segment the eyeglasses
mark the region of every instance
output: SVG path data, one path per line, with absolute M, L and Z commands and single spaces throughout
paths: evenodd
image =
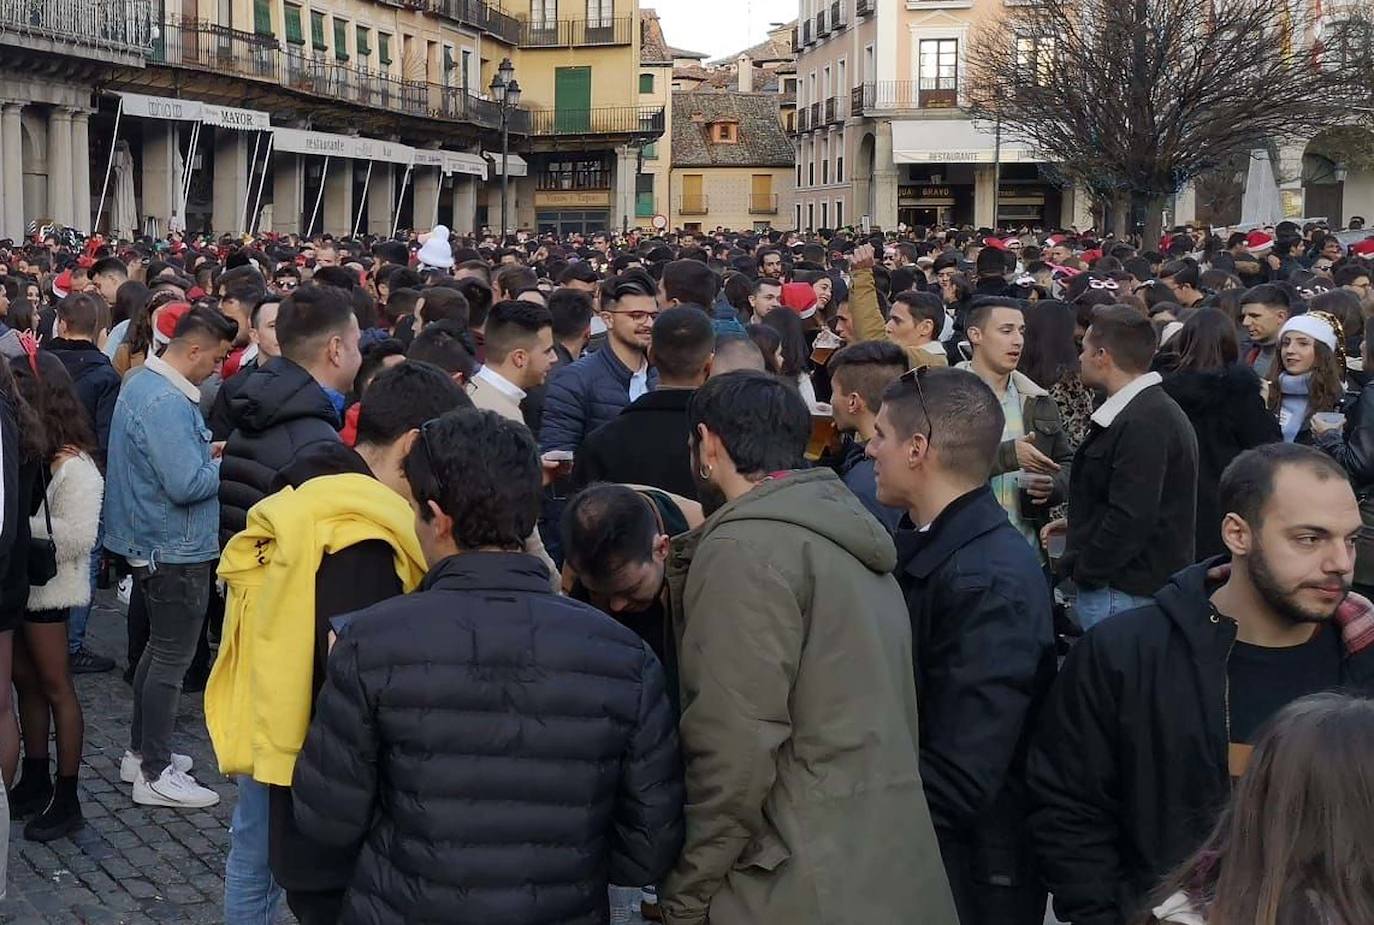
M 627 316 L 630 320 L 636 324 L 641 324 L 647 321 L 653 321 L 658 316 L 659 312 L 655 311 L 635 310 L 610 310 L 610 314 L 621 314 Z
M 898 378 L 900 382 L 913 384 L 926 421 L 926 431 L 925 436 L 928 446 L 933 441 L 933 422 L 925 399 L 921 381 L 926 374 L 930 367 L 922 366 L 907 371 Z
M 423 423 L 419 429 L 418 440 L 423 461 L 435 489 L 434 494 L 438 494 L 440 489 L 438 473 L 434 461 L 429 440 L 429 430 L 438 423 L 439 418 L 431 418 Z M 423 510 L 427 506 L 426 499 L 421 497 L 421 493 L 418 487 L 412 484 L 412 492 Z M 426 496 L 431 493 L 425 491 Z

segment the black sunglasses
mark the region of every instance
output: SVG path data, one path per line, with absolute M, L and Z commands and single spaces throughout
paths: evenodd
M 921 366 L 908 370 L 899 377 L 900 382 L 913 384 L 925 418 L 927 426 L 925 435 L 927 444 L 931 444 L 933 437 L 933 422 L 925 399 L 921 381 L 930 367 L 926 366 Z

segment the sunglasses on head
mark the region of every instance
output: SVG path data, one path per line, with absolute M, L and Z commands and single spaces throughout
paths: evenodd
M 898 378 L 900 382 L 913 384 L 926 421 L 926 428 L 925 437 L 928 445 L 932 442 L 933 435 L 933 422 L 925 399 L 921 381 L 926 374 L 930 367 L 922 366 L 907 371 Z

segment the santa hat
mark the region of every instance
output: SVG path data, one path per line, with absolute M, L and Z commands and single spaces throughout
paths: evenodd
M 803 320 L 815 314 L 816 308 L 816 297 L 814 289 L 810 283 L 801 282 L 785 283 L 782 288 L 781 302 L 786 307 L 797 313 Z
M 180 321 L 191 309 L 191 305 L 186 302 L 171 302 L 158 309 L 153 334 L 154 342 L 161 345 L 169 344 L 175 335 L 176 328 Z
M 1363 258 L 1374 257 L 1374 238 L 1359 241 L 1350 246 L 1350 255 Z
M 998 250 L 1007 250 L 1007 245 L 1003 240 L 994 236 L 991 236 L 984 238 L 983 243 L 986 246 Z
M 417 255 L 418 262 L 422 265 L 439 269 L 450 269 L 453 265 L 452 251 L 449 243 L 449 229 L 442 225 L 435 225 L 425 240 Z
M 1245 246 L 1251 255 L 1257 257 L 1265 256 L 1274 245 L 1274 237 L 1270 234 L 1260 230 L 1255 230 L 1246 235 Z
M 1045 239 L 1045 247 L 1055 247 L 1065 243 L 1067 240 L 1067 236 L 1062 234 L 1052 234 Z
M 64 299 L 69 295 L 72 285 L 72 274 L 70 270 L 65 270 L 53 280 L 52 285 L 53 294 L 60 299 Z
M 1337 334 L 1331 324 L 1322 318 L 1312 313 L 1296 315 L 1285 322 L 1279 333 L 1279 339 L 1281 343 L 1283 335 L 1291 331 L 1307 335 L 1314 340 L 1322 342 L 1330 349 L 1335 351 L 1337 343 Z

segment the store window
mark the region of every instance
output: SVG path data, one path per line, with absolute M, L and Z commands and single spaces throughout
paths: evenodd
M 606 169 L 604 161 L 597 159 L 564 159 L 547 162 L 537 177 L 537 188 L 546 191 L 592 189 L 608 189 L 610 185 L 610 172 Z

